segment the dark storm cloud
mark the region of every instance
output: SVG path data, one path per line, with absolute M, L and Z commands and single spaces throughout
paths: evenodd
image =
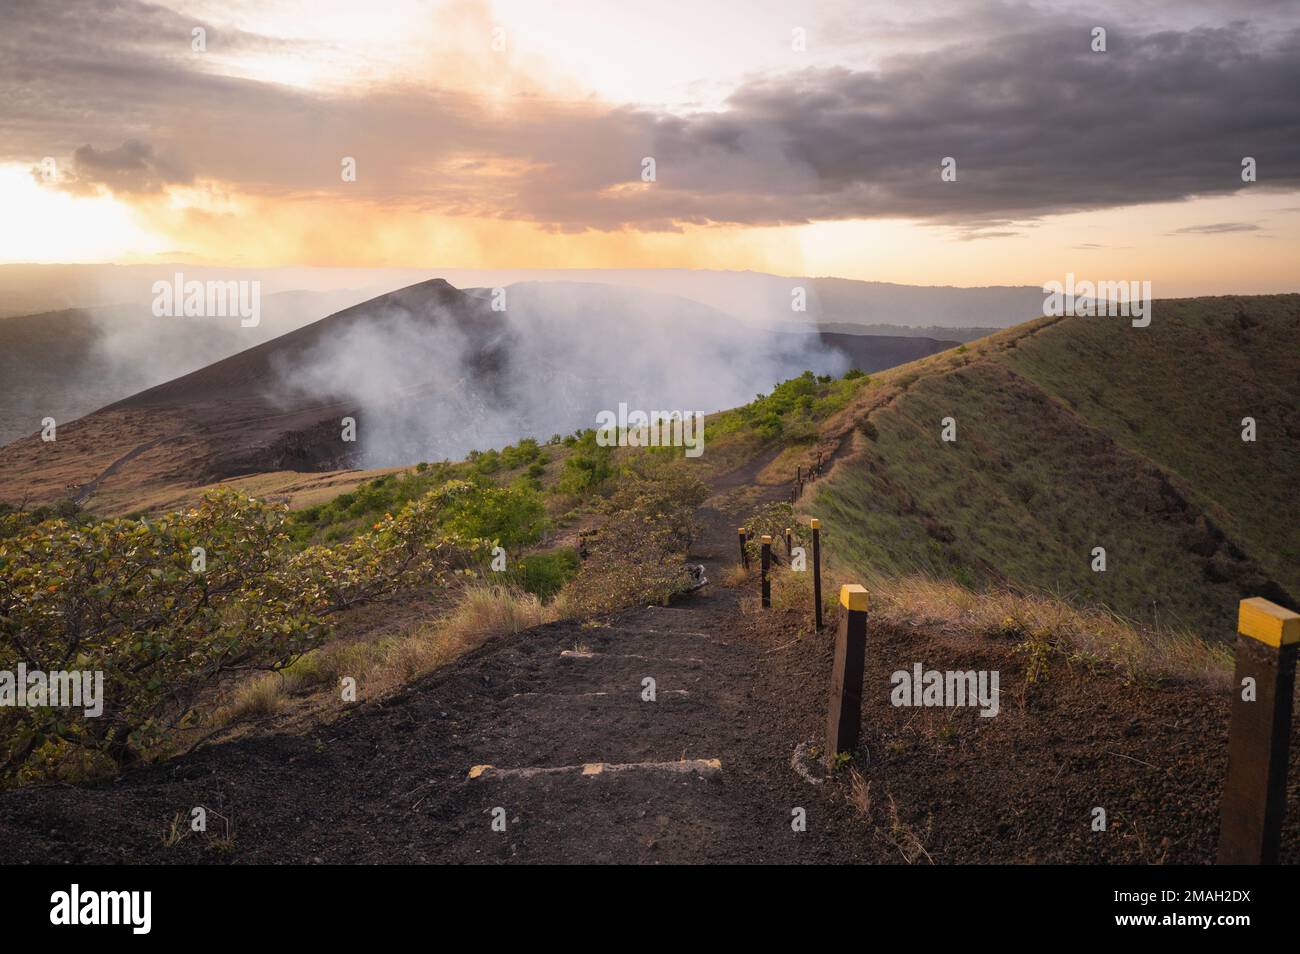
M 514 108 L 485 108 L 472 97 L 422 86 L 341 91 L 291 89 L 223 74 L 219 56 L 241 49 L 295 56 L 313 54 L 277 40 L 209 30 L 209 55 L 190 52 L 191 18 L 138 2 L 46 4 L 20 0 L 10 5 L 0 43 L 0 160 L 31 161 L 47 155 L 86 166 L 85 180 L 121 192 L 149 191 L 195 175 L 265 195 L 327 194 L 407 205 L 435 212 L 528 219 L 559 229 L 678 228 L 687 223 L 777 224 L 844 218 L 896 216 L 964 226 L 973 239 L 1037 215 L 1300 185 L 1300 14 L 1270 3 L 1271 29 L 1258 31 L 1241 21 L 1205 28 L 1175 4 L 1148 7 L 1140 21 L 1118 13 L 1108 18 L 1108 52 L 1094 54 L 1089 45 L 1094 17 L 1069 18 L 1038 6 L 962 5 L 941 14 L 953 35 L 952 16 L 969 17 L 968 40 L 888 58 L 872 69 L 826 68 L 755 77 L 737 87 L 722 112 L 680 116 L 638 108 L 519 99 Z M 358 182 L 341 185 L 338 166 L 343 155 L 357 158 Z M 1245 155 L 1258 160 L 1259 181 L 1244 187 L 1239 174 Z M 956 159 L 957 182 L 940 181 L 940 160 Z M 657 160 L 657 182 L 639 181 L 645 156 Z M 1227 17 L 1230 7 L 1204 2 L 1186 8 Z
M 1241 189 L 1241 158 L 1252 155 L 1259 162 L 1261 186 L 1300 187 L 1300 33 L 1292 31 L 1266 47 L 1255 46 L 1236 28 L 1129 37 L 1112 30 L 1106 54 L 1090 52 L 1086 27 L 1064 27 L 1009 37 L 981 46 L 893 60 L 878 72 L 818 71 L 755 83 L 736 92 L 726 113 L 660 127 L 656 143 L 661 182 L 687 192 L 680 204 L 697 214 L 743 221 L 770 216 L 799 220 L 861 215 L 890 215 L 965 221 L 1161 201 Z M 949 155 L 957 161 L 957 182 L 940 181 L 940 160 Z

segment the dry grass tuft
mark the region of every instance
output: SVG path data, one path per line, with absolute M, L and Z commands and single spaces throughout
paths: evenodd
M 255 718 L 274 714 L 282 707 L 285 698 L 284 681 L 278 674 L 265 674 L 237 687 L 230 709 L 241 718 Z
M 885 839 L 897 849 L 908 865 L 915 864 L 922 856 L 931 864 L 935 864 L 925 846 L 924 840 L 920 834 L 902 820 L 892 793 L 887 793 L 889 832 L 884 835 Z M 925 838 L 930 838 L 933 818 L 929 818 L 924 834 Z
M 387 645 L 381 644 L 378 662 L 366 673 L 368 691 L 382 693 L 444 665 L 494 636 L 511 635 L 552 620 L 554 615 L 536 596 L 512 587 L 489 584 L 480 584 L 467 588 L 453 611 L 444 618 L 425 625 Z
M 866 780 L 856 768 L 850 768 L 850 779 L 851 791 L 848 799 L 850 803 L 862 817 L 870 819 L 872 803 L 870 790 L 871 783 Z
M 343 677 L 354 677 L 363 697 L 375 698 L 446 664 L 496 635 L 511 635 L 557 618 L 557 608 L 543 605 L 538 597 L 513 587 L 482 583 L 466 587 L 453 609 L 443 618 L 422 624 L 407 633 L 374 641 L 329 645 L 306 654 L 280 672 L 264 674 L 237 687 L 229 704 L 214 713 L 213 724 L 224 725 L 278 713 L 294 694 L 325 686 L 337 686 Z
M 746 586 L 755 576 L 754 571 L 747 569 L 742 565 L 738 563 L 731 566 L 723 572 L 721 581 L 723 586 L 731 588 Z
M 1233 650 L 1227 645 L 1212 644 L 1185 630 L 1142 628 L 1120 615 L 1103 608 L 1078 608 L 1052 595 L 1020 593 L 1006 588 L 975 592 L 954 582 L 914 576 L 899 578 L 881 578 L 870 581 L 872 616 L 886 621 L 1014 640 L 1036 671 L 1044 673 L 1048 655 L 1063 654 L 1073 660 L 1111 664 L 1130 679 L 1175 678 L 1226 686 L 1231 680 Z
M 771 571 L 772 593 L 772 608 L 780 610 L 792 609 L 809 612 L 813 609 L 813 582 L 811 572 L 796 572 L 784 568 Z

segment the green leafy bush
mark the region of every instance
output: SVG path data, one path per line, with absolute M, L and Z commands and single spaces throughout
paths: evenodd
M 384 599 L 406 588 L 441 586 L 485 555 L 486 541 L 460 536 L 442 526 L 442 501 L 435 494 L 406 504 L 395 516 L 386 515 L 372 529 L 337 547 L 314 546 L 297 552 L 285 530 L 286 510 L 230 491 L 208 493 L 196 508 L 146 521 L 118 519 L 78 525 L 61 518 L 47 520 L 0 541 L 0 671 L 13 672 L 21 661 L 29 671 L 83 670 L 103 672 L 103 715 L 87 719 L 79 709 L 9 706 L 0 711 L 0 780 L 30 774 L 72 750 L 90 750 L 124 766 L 191 710 L 199 694 L 225 673 L 251 669 L 280 669 L 324 638 L 329 614 L 359 603 Z
M 516 560 L 508 574 L 510 580 L 529 593 L 535 595 L 545 602 L 551 600 L 577 572 L 581 561 L 576 550 L 571 547 L 554 551 L 529 555 Z
M 780 439 L 795 443 L 815 440 L 818 423 L 847 404 L 859 388 L 870 385 L 870 378 L 858 371 L 851 371 L 838 381 L 806 371 L 800 375 L 778 384 L 769 395 L 759 395 L 749 404 L 720 414 L 709 427 L 716 436 L 748 431 L 764 443 Z
M 536 489 L 523 485 L 502 488 L 493 484 L 453 479 L 432 493 L 439 505 L 439 518 L 443 529 L 458 536 L 491 540 L 507 549 L 537 542 L 545 526 L 545 507 Z
M 748 540 L 746 545 L 751 565 L 756 565 L 761 557 L 761 537 L 766 534 L 772 536 L 773 553 L 776 559 L 784 561 L 786 557 L 784 534 L 786 528 L 791 528 L 792 546 L 802 546 L 811 553 L 811 532 L 808 527 L 800 523 L 792 505 L 787 502 L 774 502 L 763 506 L 748 517 L 745 524 Z
M 616 473 L 613 457 L 614 448 L 599 446 L 595 429 L 589 429 L 576 436 L 571 445 L 573 451 L 564 461 L 564 471 L 557 486 L 561 491 L 583 497 L 598 493 Z

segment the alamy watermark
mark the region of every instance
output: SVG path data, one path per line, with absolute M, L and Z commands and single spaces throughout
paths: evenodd
M 620 402 L 617 412 L 603 409 L 596 416 L 596 441 L 598 446 L 649 447 L 685 447 L 685 457 L 694 458 L 701 456 L 704 448 L 704 416 L 702 412 L 629 410 L 627 404 Z
M 204 282 L 194 280 L 186 281 L 182 272 L 176 272 L 172 281 L 159 280 L 152 284 L 153 301 L 152 312 L 155 317 L 241 317 L 240 327 L 255 327 L 260 324 L 260 312 L 261 284 L 259 280 L 211 280 Z
M 103 670 L 79 670 L 46 672 L 41 670 L 28 670 L 24 663 L 19 662 L 16 671 L 0 670 L 0 707 L 57 708 L 82 708 L 85 716 L 92 719 L 103 713 Z
M 149 934 L 151 929 L 151 891 L 105 891 L 81 890 L 80 885 L 74 882 L 68 891 L 56 891 L 51 896 L 50 923 L 57 926 L 98 925 L 129 925 L 135 935 Z
M 1150 323 L 1152 315 L 1151 281 L 1076 281 L 1074 273 L 1069 272 L 1064 283 L 1053 280 L 1044 284 L 1043 291 L 1046 295 L 1043 307 L 1043 315 L 1055 317 L 1073 316 L 1088 317 L 1131 317 L 1133 327 L 1146 328 Z
M 892 706 L 941 707 L 979 706 L 981 717 L 995 717 L 999 711 L 999 671 L 951 671 L 925 670 L 920 662 L 914 664 L 912 671 L 898 670 L 891 675 L 892 688 L 890 699 Z

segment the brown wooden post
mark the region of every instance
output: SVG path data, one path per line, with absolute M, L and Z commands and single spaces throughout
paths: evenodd
M 1240 601 L 1232 704 L 1228 745 L 1228 769 L 1221 800 L 1221 821 L 1217 860 L 1221 864 L 1277 864 L 1282 821 L 1286 805 L 1287 772 L 1297 651 L 1300 646 L 1300 615 L 1259 597 Z
M 823 628 L 822 591 L 821 584 L 820 545 L 820 524 L 818 519 L 814 518 L 810 520 L 812 534 L 813 562 L 813 573 L 815 612 L 815 628 L 819 631 Z
M 768 609 L 771 605 L 771 593 L 770 570 L 772 536 L 764 534 L 761 538 L 761 606 Z
M 787 558 L 792 558 L 792 528 L 785 528 L 785 545 Z
M 802 483 L 802 470 L 801 465 L 797 465 L 796 472 L 796 483 Z
M 746 544 L 747 539 L 745 527 L 738 527 L 741 562 L 744 569 L 748 570 L 749 568 Z
M 855 751 L 858 745 L 860 729 L 862 689 L 865 667 L 865 652 L 868 611 L 868 591 L 855 583 L 840 587 L 840 618 L 834 654 L 827 735 L 827 759 L 832 766 L 836 754 Z

